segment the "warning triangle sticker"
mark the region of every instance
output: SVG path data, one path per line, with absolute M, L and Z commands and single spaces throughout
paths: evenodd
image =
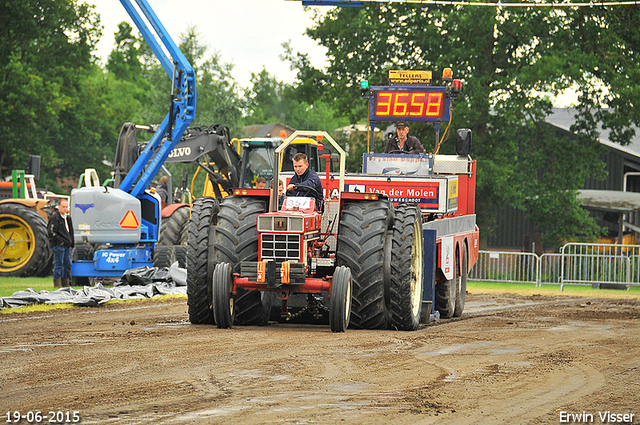
M 137 229 L 139 226 L 139 222 L 135 214 L 132 210 L 129 210 L 124 216 L 122 220 L 120 222 L 120 227 L 126 229 Z

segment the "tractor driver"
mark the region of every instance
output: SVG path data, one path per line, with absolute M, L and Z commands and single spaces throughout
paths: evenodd
M 389 152 L 400 153 L 394 151 L 402 151 L 403 153 L 416 154 L 425 153 L 425 150 L 418 138 L 412 136 L 408 136 L 409 128 L 408 123 L 402 121 L 397 123 L 396 128 L 397 135 L 393 137 L 389 138 L 388 142 L 385 148 L 385 153 L 391 153 Z
M 319 213 L 323 211 L 323 188 L 319 177 L 315 171 L 309 168 L 309 164 L 306 155 L 302 153 L 297 153 L 293 159 L 294 176 L 291 178 L 290 183 L 287 187 L 287 194 L 290 196 L 305 196 L 315 198 L 316 204 L 316 209 Z M 301 185 L 313 188 L 315 191 L 303 187 L 295 188 L 296 185 Z

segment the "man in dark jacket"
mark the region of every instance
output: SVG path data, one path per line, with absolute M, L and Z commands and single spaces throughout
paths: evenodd
M 71 260 L 70 251 L 74 245 L 74 238 L 73 227 L 70 215 L 68 213 L 69 208 L 67 199 L 61 199 L 57 210 L 53 212 L 49 219 L 48 228 L 48 233 L 51 249 L 53 253 L 54 267 L 53 273 L 54 287 L 70 286 L 69 281 L 71 274 Z
M 412 154 L 418 154 L 425 153 L 425 150 L 418 138 L 412 136 L 408 136 L 409 130 L 408 124 L 405 122 L 397 122 L 396 129 L 397 135 L 389 139 L 385 149 L 385 153 L 402 153 L 400 151 Z
M 287 187 L 287 196 L 303 196 L 315 198 L 316 204 L 316 209 L 319 213 L 323 211 L 323 190 L 320 178 L 315 171 L 309 168 L 309 164 L 306 155 L 302 153 L 297 153 L 293 159 L 293 166 L 295 173 L 293 177 L 291 178 Z M 315 191 L 302 187 L 295 188 L 296 185 L 301 185 L 313 188 Z

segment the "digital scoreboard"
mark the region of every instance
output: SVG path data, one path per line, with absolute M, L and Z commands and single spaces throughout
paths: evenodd
M 449 121 L 450 109 L 450 98 L 445 87 L 431 87 L 427 86 L 417 87 L 408 87 L 391 86 L 387 87 L 371 87 L 370 110 L 370 121 Z

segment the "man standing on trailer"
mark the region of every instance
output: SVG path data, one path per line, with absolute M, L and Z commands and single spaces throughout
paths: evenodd
M 425 150 L 418 138 L 412 136 L 408 136 L 409 131 L 409 127 L 407 122 L 402 121 L 397 123 L 396 128 L 397 135 L 389 139 L 385 149 L 385 153 L 391 153 L 389 152 L 400 153 L 395 151 L 402 151 L 411 154 L 418 154 L 425 153 Z
M 48 223 L 48 233 L 51 249 L 53 253 L 54 266 L 53 273 L 54 287 L 61 287 L 70 286 L 69 281 L 71 274 L 71 260 L 70 251 L 74 245 L 74 238 L 73 227 L 70 215 L 68 214 L 69 208 L 67 199 L 61 199 L 57 209 L 52 214 Z
M 287 188 L 287 196 L 303 196 L 314 197 L 316 202 L 316 209 L 319 213 L 323 211 L 323 190 L 320 178 L 315 171 L 309 168 L 309 164 L 306 155 L 302 153 L 297 153 L 293 159 L 293 166 L 295 173 L 291 179 Z M 315 192 L 307 189 L 303 187 L 296 189 L 295 185 L 303 185 L 315 189 Z

